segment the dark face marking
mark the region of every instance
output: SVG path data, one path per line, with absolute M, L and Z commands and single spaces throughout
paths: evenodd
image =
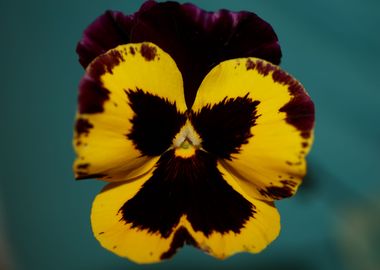
M 141 47 L 141 51 L 140 51 L 142 56 L 144 57 L 146 61 L 153 61 L 157 54 L 157 48 L 144 43 Z
M 191 245 L 196 247 L 198 246 L 196 242 L 192 236 L 189 233 L 186 228 L 182 227 L 180 227 L 176 232 L 174 236 L 171 244 L 170 249 L 161 255 L 160 259 L 167 259 L 171 257 L 175 254 L 178 249 L 184 246 L 184 244 Z
M 296 183 L 290 180 L 281 180 L 283 181 L 279 181 L 284 185 L 282 186 L 271 186 L 264 189 L 259 190 L 260 194 L 267 197 L 277 200 L 290 197 L 292 196 L 294 192 L 293 190 L 296 185 Z
M 248 143 L 248 139 L 253 136 L 250 130 L 255 124 L 256 119 L 260 116 L 256 112 L 257 106 L 260 102 L 251 99 L 247 96 L 234 98 L 225 98 L 220 102 L 212 106 L 211 105 L 207 105 L 201 109 L 198 113 L 194 113 L 191 120 L 195 129 L 199 134 L 203 140 L 202 145 L 204 149 L 220 158 L 231 159 L 231 154 L 239 153 L 240 147 L 244 144 Z
M 214 232 L 224 233 L 233 232 L 238 233 L 250 217 L 255 213 L 254 206 L 227 184 L 218 170 L 216 159 L 206 152 L 198 150 L 194 156 L 186 159 L 174 156 L 174 150 L 170 150 L 162 155 L 152 176 L 143 186 L 137 194 L 123 205 L 120 210 L 124 222 L 131 224 L 132 228 L 136 228 L 153 233 L 158 232 L 165 238 L 169 237 L 173 229 L 178 223 L 182 215 L 186 215 L 188 220 L 192 225 L 195 231 L 200 231 L 207 236 Z
M 130 120 L 133 125 L 130 133 L 126 134 L 127 138 L 133 141 L 133 142 L 143 155 L 152 156 L 159 156 L 171 146 L 173 138 L 179 131 L 181 127 L 185 122 L 185 116 L 177 111 L 176 104 L 171 103 L 166 99 L 147 93 L 140 89 L 135 90 L 124 91 L 128 97 L 131 107 L 135 114 L 133 118 Z
M 88 135 L 91 128 L 93 128 L 93 125 L 86 119 L 80 118 L 76 120 L 75 128 L 77 136 L 86 135 Z

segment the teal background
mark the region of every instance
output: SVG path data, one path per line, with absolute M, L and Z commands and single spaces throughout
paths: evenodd
M 96 181 L 74 182 L 71 166 L 74 156 L 71 144 L 73 121 L 76 108 L 77 87 L 83 71 L 77 60 L 75 46 L 86 26 L 106 9 L 117 9 L 129 14 L 137 10 L 142 1 L 80 1 L 17 0 L 0 2 L 0 79 L 1 153 L 0 162 L 0 269 L 49 270 L 195 269 L 380 269 L 379 194 L 380 188 L 380 85 L 379 81 L 380 39 L 380 2 L 375 0 L 261 1 L 192 1 L 209 11 L 221 8 L 253 11 L 272 24 L 279 37 L 284 57 L 281 65 L 304 84 L 315 102 L 317 113 L 315 144 L 309 158 L 309 174 L 297 196 L 277 203 L 282 219 L 282 231 L 278 239 L 259 255 L 240 254 L 224 261 L 218 261 L 191 247 L 184 248 L 171 260 L 160 264 L 140 266 L 112 254 L 100 247 L 92 235 L 89 218 L 92 200 L 104 184 Z

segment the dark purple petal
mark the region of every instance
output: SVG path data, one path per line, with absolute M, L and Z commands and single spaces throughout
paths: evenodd
M 183 75 L 186 101 L 189 108 L 192 104 L 198 88 L 206 74 L 215 66 L 224 60 L 243 57 L 255 57 L 263 59 L 275 64 L 280 64 L 281 52 L 277 37 L 271 26 L 252 12 L 231 12 L 227 10 L 220 10 L 216 12 L 207 12 L 191 4 L 181 4 L 174 2 L 157 3 L 153 1 L 147 1 L 134 15 L 126 16 L 119 12 L 107 12 L 90 25 L 85 32 L 83 38 L 78 45 L 77 50 L 81 64 L 85 67 L 98 55 L 121 44 L 149 41 L 156 44 L 172 56 Z
M 76 51 L 79 56 L 79 61 L 84 68 L 96 57 L 121 44 L 131 43 L 129 38 L 133 22 L 133 16 L 126 16 L 120 12 L 107 11 L 95 20 L 84 32 L 82 39 L 77 46 Z

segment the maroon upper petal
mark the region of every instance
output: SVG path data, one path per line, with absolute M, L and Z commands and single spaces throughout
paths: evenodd
M 82 40 L 78 43 L 77 50 L 80 63 L 85 67 L 97 56 L 121 44 L 149 41 L 154 43 L 170 54 L 175 61 L 183 76 L 186 101 L 189 109 L 194 101 L 198 87 L 207 73 L 215 66 L 224 60 L 242 57 L 255 57 L 263 59 L 275 64 L 280 64 L 281 52 L 277 37 L 271 26 L 252 12 L 233 12 L 226 10 L 220 10 L 216 12 L 208 12 L 201 9 L 192 4 L 180 4 L 176 2 L 170 2 L 158 3 L 154 1 L 147 1 L 142 6 L 139 11 L 132 15 L 126 16 L 120 12 L 108 11 L 97 19 L 85 30 Z
M 79 61 L 84 68 L 96 57 L 121 44 L 130 43 L 130 35 L 132 27 L 134 23 L 134 15 L 126 16 L 120 12 L 106 11 L 103 15 L 99 17 L 85 30 L 82 38 L 77 46 L 76 51 L 79 56 Z

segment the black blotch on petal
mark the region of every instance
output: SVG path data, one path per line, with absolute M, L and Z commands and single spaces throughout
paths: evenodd
M 87 172 L 83 172 L 79 171 L 75 173 L 77 174 L 76 175 L 75 179 L 77 180 L 81 180 L 95 178 L 103 178 L 107 177 L 107 175 L 99 173 L 95 174 L 88 174 Z
M 82 169 L 87 169 L 88 168 L 90 164 L 86 163 L 82 163 L 84 164 L 79 164 L 77 165 L 77 169 L 81 170 Z
M 152 176 L 134 197 L 125 203 L 120 209 L 123 221 L 131 224 L 132 228 L 136 228 L 153 233 L 159 232 L 164 238 L 168 238 L 179 221 L 182 215 L 186 215 L 194 230 L 200 231 L 207 236 L 213 232 L 226 233 L 230 232 L 239 233 L 248 219 L 254 215 L 255 207 L 231 187 L 226 182 L 217 168 L 217 160 L 206 152 L 198 150 L 195 155 L 186 159 L 174 156 L 174 150 L 170 150 L 162 155 Z
M 100 113 L 104 111 L 103 106 L 105 102 L 109 99 L 109 90 L 105 89 L 98 80 L 95 80 L 89 76 L 85 76 L 80 83 L 80 87 L 78 100 L 78 104 L 79 112 L 82 114 L 88 113 L 86 114 Z
M 294 187 L 297 185 L 294 181 L 288 180 L 284 180 L 280 181 L 282 184 L 287 186 Z M 289 177 L 292 179 L 295 177 L 291 176 Z
M 214 154 L 220 158 L 231 159 L 231 154 L 239 153 L 241 145 L 248 143 L 248 139 L 253 136 L 250 130 L 255 124 L 256 119 L 260 116 L 257 113 L 257 107 L 260 102 L 252 100 L 247 93 L 244 97 L 230 98 L 225 98 L 220 102 L 214 105 L 209 104 L 205 106 L 198 112 L 194 113 L 191 120 L 196 130 L 199 134 L 203 141 L 202 144 L 203 148 L 213 154 Z
M 255 69 L 255 65 L 256 66 L 254 62 L 250 59 L 249 58 L 246 62 L 246 70 L 251 70 Z
M 158 96 L 147 93 L 140 89 L 132 90 L 124 91 L 128 97 L 130 105 L 135 114 L 131 120 L 132 126 L 132 130 L 126 135 L 128 139 L 132 140 L 136 147 L 141 151 L 143 155 L 152 156 L 156 156 L 161 154 L 169 148 L 175 135 L 178 133 L 181 127 L 185 122 L 185 116 L 177 111 L 176 104 Z
M 260 190 L 260 194 L 266 196 L 270 197 L 274 199 L 278 199 L 285 198 L 292 196 L 292 189 L 286 186 L 282 187 L 279 187 L 274 186 L 266 188 L 266 190 Z
M 272 73 L 272 77 L 275 82 L 282 84 L 288 84 L 292 82 L 293 80 L 293 78 L 288 74 L 280 69 L 277 69 Z
M 86 113 L 90 114 L 104 112 L 104 104 L 109 98 L 110 91 L 104 87 L 101 81 L 100 77 L 106 73 L 112 73 L 112 69 L 123 61 L 123 56 L 119 51 L 113 50 L 105 54 L 100 56 L 93 62 L 91 64 L 87 71 L 87 73 L 84 77 L 80 82 L 78 103 L 79 105 L 79 113 Z
M 157 50 L 156 47 L 154 47 L 144 43 L 144 44 L 141 45 L 141 52 L 140 50 L 141 55 L 145 58 L 146 61 L 153 61 L 157 54 Z
M 305 130 L 301 132 L 301 136 L 305 139 L 307 139 L 311 136 L 311 132 L 309 130 Z M 313 120 L 312 125 L 314 122 Z
M 283 181 L 279 181 L 284 185 L 280 186 L 271 186 L 264 189 L 259 190 L 260 194 L 267 197 L 278 200 L 278 199 L 287 198 L 292 196 L 294 192 L 294 188 L 295 188 L 297 184 L 293 181 L 289 180 L 281 180 Z
M 275 70 L 277 68 L 274 65 L 267 63 L 257 60 L 259 61 L 256 61 L 255 69 L 259 72 L 258 73 L 264 76 L 267 76 L 270 72 Z
M 160 257 L 160 259 L 167 259 L 171 257 L 175 254 L 178 249 L 184 246 L 184 244 L 191 245 L 197 247 L 199 247 L 194 239 L 189 233 L 186 228 L 182 227 L 180 227 L 175 233 L 169 249 L 169 250 L 163 253 Z
M 292 77 L 285 72 L 279 69 L 277 69 L 272 73 L 272 77 L 274 81 L 284 85 L 288 85 L 288 90 L 292 97 L 290 101 L 282 107 L 279 111 L 287 113 L 286 122 L 296 127 L 300 131 L 303 138 L 309 138 L 311 133 L 310 132 L 314 125 L 314 105 L 311 99 L 305 92 L 301 84 L 293 79 Z
M 93 62 L 92 62 L 88 71 L 89 75 L 93 77 L 95 79 L 100 79 L 100 77 L 106 73 L 111 73 L 112 75 L 112 69 L 123 61 L 124 61 L 124 58 L 121 52 L 117 50 L 112 50 L 108 52 L 107 53 L 100 56 Z
M 80 118 L 76 120 L 75 128 L 77 136 L 84 135 L 88 135 L 91 128 L 93 128 L 93 125 L 86 119 Z

